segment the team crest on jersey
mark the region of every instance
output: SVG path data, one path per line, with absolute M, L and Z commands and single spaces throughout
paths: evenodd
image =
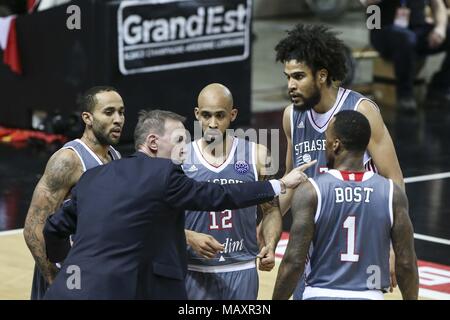
M 249 172 L 250 168 L 249 164 L 245 161 L 244 160 L 240 160 L 236 162 L 234 166 L 235 170 L 238 174 L 247 174 L 245 173 Z
M 302 158 L 304 163 L 309 163 L 311 161 L 311 157 L 309 153 L 307 153 L 303 155 Z

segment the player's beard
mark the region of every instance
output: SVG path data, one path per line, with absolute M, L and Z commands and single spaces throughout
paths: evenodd
M 297 105 L 293 103 L 294 108 L 299 111 L 306 111 L 311 109 L 319 103 L 321 99 L 321 94 L 319 88 L 314 85 L 313 86 L 313 92 L 310 97 L 306 98 L 302 95 L 303 100 L 302 104 Z
M 220 136 L 216 135 L 211 135 L 207 137 L 204 137 L 205 142 L 209 145 L 214 143 L 217 144 L 222 142 L 225 141 L 226 137 L 226 133 L 225 131 L 222 135 L 222 141 L 219 140 L 221 139 L 216 139 Z
M 93 133 L 100 145 L 106 146 L 111 145 L 116 145 L 118 142 L 118 140 L 114 140 L 110 138 L 107 132 L 106 131 L 108 130 L 100 125 L 98 125 L 96 121 L 95 122 L 94 120 L 92 129 Z
M 224 141 L 225 142 L 227 138 L 226 136 L 226 132 L 225 132 L 221 135 L 223 136 L 213 135 L 208 137 L 211 139 L 205 139 L 205 140 L 207 144 L 206 148 L 204 150 L 213 155 L 217 157 L 225 157 L 226 152 L 225 145 Z

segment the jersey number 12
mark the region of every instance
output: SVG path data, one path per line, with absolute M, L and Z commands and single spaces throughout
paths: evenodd
M 228 229 L 232 228 L 232 210 L 223 210 L 225 211 L 217 212 L 211 211 L 210 214 L 210 224 L 209 229 L 212 230 L 217 230 Z

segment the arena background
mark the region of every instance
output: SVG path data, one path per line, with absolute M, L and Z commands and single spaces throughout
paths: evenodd
M 41 128 L 43 133 L 60 134 L 70 138 L 78 135 L 80 129 L 75 102 L 80 93 L 94 84 L 107 84 L 117 87 L 124 98 L 126 109 L 126 127 L 119 150 L 125 155 L 132 153 L 132 130 L 136 122 L 138 109 L 153 107 L 169 109 L 188 116 L 188 129 L 193 130 L 193 109 L 198 91 L 207 83 L 220 82 L 230 87 L 240 113 L 234 127 L 247 128 L 281 129 L 282 110 L 288 103 L 286 84 L 281 65 L 275 62 L 273 48 L 284 33 L 298 22 L 325 23 L 332 25 L 353 52 L 354 72 L 350 86 L 376 99 L 393 138 L 404 175 L 410 204 L 410 213 L 415 230 L 415 243 L 419 264 L 421 289 L 420 297 L 424 299 L 450 299 L 450 214 L 449 203 L 450 151 L 448 145 L 450 117 L 448 110 L 432 110 L 423 102 L 418 113 L 412 117 L 399 113 L 391 102 L 392 84 L 389 80 L 389 65 L 383 63 L 369 46 L 364 9 L 356 4 L 350 8 L 336 20 L 325 21 L 313 14 L 303 1 L 234 0 L 186 1 L 182 7 L 171 4 L 171 10 L 161 9 L 150 14 L 146 8 L 133 9 L 144 14 L 169 15 L 175 10 L 181 10 L 179 14 L 196 14 L 198 6 L 226 4 L 227 8 L 241 4 L 251 9 L 252 14 L 243 32 L 236 36 L 241 45 L 234 48 L 192 53 L 188 65 L 165 70 L 139 71 L 156 64 L 173 64 L 181 61 L 131 60 L 120 67 L 119 7 L 121 1 L 104 1 L 86 0 L 70 2 L 81 7 L 82 17 L 81 30 L 69 30 L 65 27 L 68 14 L 64 5 L 38 13 L 20 15 L 17 20 L 17 31 L 23 75 L 12 72 L 5 64 L 0 64 L 0 244 L 0 299 L 29 299 L 33 266 L 33 260 L 25 245 L 21 231 L 33 190 L 49 157 L 60 146 L 60 139 L 48 140 L 19 129 Z M 419 99 L 422 95 L 423 87 L 442 60 L 442 54 L 429 58 L 419 75 L 416 89 Z M 277 270 L 267 273 L 260 273 L 260 299 L 270 299 Z M 278 259 L 282 257 L 287 241 L 290 221 L 289 216 L 284 219 L 284 234 L 277 250 Z M 280 130 L 280 176 L 284 171 L 285 140 Z M 398 290 L 393 294 L 386 295 L 386 299 L 400 299 Z M 130 8 L 125 7 L 122 11 L 125 18 Z

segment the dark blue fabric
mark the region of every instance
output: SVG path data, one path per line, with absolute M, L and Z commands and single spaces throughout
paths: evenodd
M 185 176 L 180 166 L 174 165 L 169 159 L 151 158 L 138 151 L 132 156 L 87 171 L 81 178 L 72 192 L 72 197 L 54 214 L 49 217 L 44 229 L 47 253 L 51 260 L 61 260 L 64 243 L 71 234 L 76 234 L 73 238 L 73 246 L 66 258 L 59 273 L 45 295 L 45 299 L 186 299 L 186 292 L 184 280 L 187 269 L 186 242 L 184 232 L 184 210 L 218 210 L 239 208 L 266 202 L 274 198 L 274 190 L 269 182 L 252 182 L 244 184 L 221 185 L 204 182 L 197 182 Z M 80 286 L 73 289 L 69 284 L 76 284 L 72 270 L 73 266 L 80 270 L 78 278 Z

